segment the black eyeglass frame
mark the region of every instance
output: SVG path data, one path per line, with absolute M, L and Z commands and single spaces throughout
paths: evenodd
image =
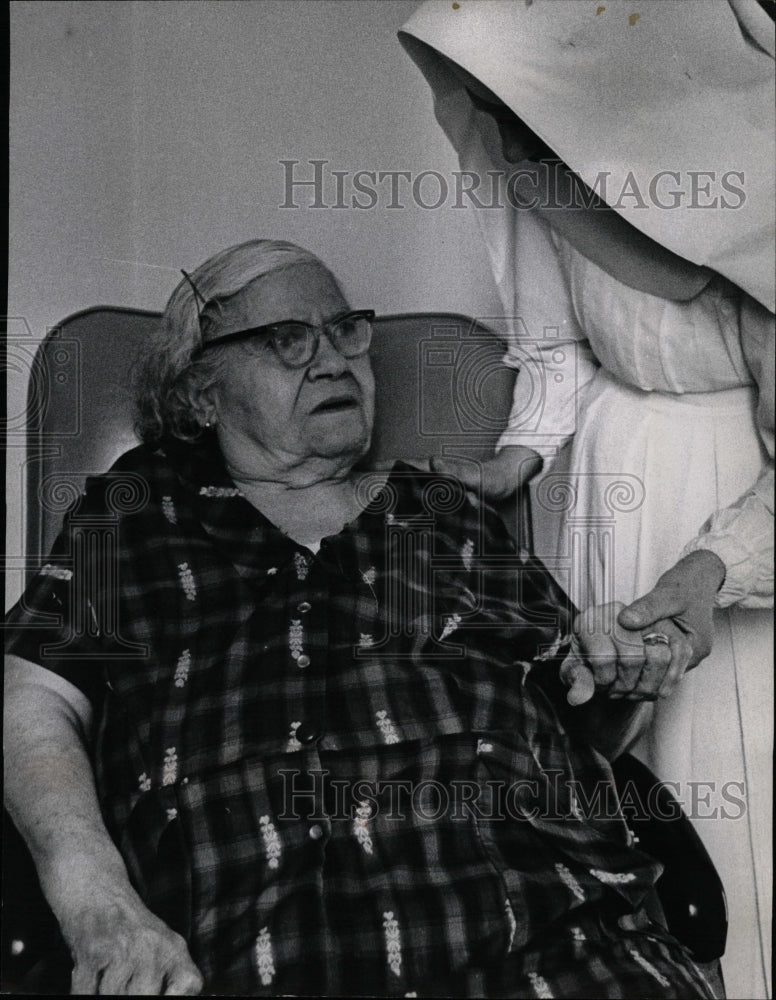
M 270 339 L 279 358 L 285 366 L 292 369 L 301 368 L 310 363 L 317 353 L 321 335 L 326 334 L 334 346 L 344 357 L 351 358 L 362 356 L 369 350 L 373 333 L 372 324 L 376 314 L 374 310 L 350 310 L 317 327 L 301 320 L 289 319 L 231 332 L 215 338 L 204 343 L 193 352 L 192 360 L 197 360 L 205 351 L 214 346 L 266 337 Z M 305 328 L 312 337 L 312 348 L 306 360 L 295 363 L 287 361 L 277 347 L 277 343 L 273 338 L 282 328 L 291 325 Z M 338 342 L 330 336 L 332 330 L 347 319 L 366 319 L 368 324 L 369 335 L 366 345 L 354 353 L 349 354 L 342 350 Z

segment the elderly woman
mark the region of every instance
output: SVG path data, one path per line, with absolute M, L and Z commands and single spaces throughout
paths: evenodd
M 316 257 L 291 244 L 256 240 L 215 255 L 176 288 L 146 359 L 139 424 L 145 442 L 88 484 L 47 561 L 10 617 L 6 698 L 6 789 L 11 812 L 31 846 L 42 884 L 74 957 L 74 993 L 236 992 L 249 994 L 710 997 L 711 993 L 683 950 L 640 909 L 659 867 L 635 847 L 614 803 L 588 816 L 579 802 L 598 802 L 612 778 L 603 758 L 563 729 L 541 685 L 568 652 L 569 603 L 538 561 L 518 554 L 500 520 L 452 481 L 398 464 L 387 478 L 356 472 L 372 431 L 371 312 L 351 310 L 333 276 Z M 138 503 L 116 502 L 116 489 L 132 483 Z M 585 668 L 571 661 L 563 676 L 575 685 Z
M 505 363 L 518 369 L 513 410 L 497 455 L 481 469 L 485 492 L 496 497 L 537 476 L 537 552 L 569 580 L 571 598 L 581 607 L 619 601 L 621 625 L 668 645 L 672 659 L 638 682 L 642 696 L 656 698 L 653 724 L 639 751 L 661 778 L 711 795 L 690 811 L 726 886 L 731 917 L 724 977 L 733 996 L 769 996 L 771 893 L 774 354 L 773 93 L 773 23 L 754 0 L 693 4 L 640 3 L 626 10 L 619 3 L 515 1 L 455 5 L 425 3 L 400 36 L 434 91 L 436 115 L 459 155 L 481 228 L 507 318 L 514 316 Z M 725 819 L 721 798 L 734 789 L 745 793 L 745 814 Z M 469 461 L 434 465 L 478 484 L 480 472 Z M 499 175 L 506 182 L 495 199 L 490 186 Z M 604 683 L 613 664 L 601 664 Z

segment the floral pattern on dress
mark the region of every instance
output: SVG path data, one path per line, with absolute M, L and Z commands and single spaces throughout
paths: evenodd
M 298 551 L 294 553 L 294 565 L 298 581 L 306 580 L 309 570 L 309 566 L 307 558 L 302 553 Z
M 376 712 L 376 721 L 382 735 L 385 744 L 394 744 L 400 742 L 399 737 L 393 722 L 388 716 L 386 710 L 380 710 Z
M 266 859 L 268 867 L 275 870 L 279 867 L 279 863 L 282 852 L 282 844 L 275 826 L 271 821 L 268 815 L 262 815 L 259 820 L 262 837 L 264 841 Z
M 286 746 L 286 752 L 293 752 L 302 748 L 302 744 L 297 738 L 296 733 L 301 724 L 301 721 L 295 721 L 290 724 L 289 737 Z
M 161 502 L 162 512 L 170 524 L 177 524 L 177 513 L 172 498 L 169 496 L 163 496 Z
M 553 1000 L 553 995 L 546 980 L 540 974 L 531 971 L 528 976 L 535 994 L 539 1000 Z
M 474 542 L 471 538 L 467 538 L 463 544 L 460 551 L 461 558 L 465 568 L 467 571 L 471 570 L 473 555 L 475 547 Z
M 255 955 L 257 968 L 262 986 L 267 986 L 271 985 L 276 972 L 274 964 L 274 957 L 271 937 L 267 926 L 260 930 L 255 943 L 254 951 Z
M 177 662 L 174 678 L 174 685 L 179 688 L 184 687 L 189 675 L 191 663 L 191 655 L 189 649 L 185 649 L 181 654 Z
M 187 562 L 183 562 L 178 567 L 180 581 L 186 597 L 190 601 L 194 601 L 196 597 L 196 586 L 193 574 Z
M 162 785 L 166 786 L 174 784 L 177 780 L 178 764 L 177 752 L 175 747 L 168 747 L 165 752 L 165 756 L 163 764 Z
M 372 815 L 372 808 L 369 802 L 365 800 L 360 803 L 355 812 L 355 816 L 353 822 L 353 834 L 365 853 L 369 854 L 373 854 L 373 842 L 368 827 L 368 822 Z
M 303 651 L 304 637 L 304 632 L 301 619 L 295 619 L 290 621 L 288 638 L 290 653 L 293 660 L 298 660 Z
M 383 925 L 385 936 L 387 959 L 387 963 L 394 975 L 398 977 L 401 975 L 402 959 L 402 949 L 400 928 L 392 910 L 383 912 Z

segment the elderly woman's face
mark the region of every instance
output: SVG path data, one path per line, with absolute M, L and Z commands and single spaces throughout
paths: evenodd
M 369 448 L 374 412 L 374 383 L 368 354 L 348 359 L 336 350 L 327 336 L 321 335 L 316 353 L 307 366 L 291 369 L 285 366 L 269 342 L 248 346 L 240 342 L 226 345 L 223 372 L 213 398 L 219 435 L 229 435 L 231 445 L 256 447 L 276 464 L 294 466 L 309 458 L 359 457 Z M 223 312 L 223 329 L 250 328 L 293 319 L 319 327 L 350 309 L 332 276 L 322 267 L 311 263 L 296 265 L 257 280 L 228 302 Z

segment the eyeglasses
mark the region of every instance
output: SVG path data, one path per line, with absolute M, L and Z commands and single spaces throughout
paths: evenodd
M 318 327 L 298 320 L 287 320 L 228 333 L 208 341 L 195 351 L 193 357 L 198 357 L 213 346 L 239 342 L 243 342 L 252 354 L 257 355 L 269 343 L 286 368 L 300 368 L 308 364 L 316 355 L 321 335 L 325 334 L 338 352 L 347 358 L 354 358 L 366 353 L 371 343 L 375 312 L 371 310 L 349 311 Z
M 321 334 L 325 333 L 336 350 L 347 358 L 357 357 L 367 352 L 371 343 L 373 328 L 372 324 L 375 314 L 373 310 L 358 310 L 345 313 L 318 327 L 296 320 L 288 320 L 228 333 L 205 342 L 192 352 L 192 360 L 197 360 L 209 347 L 230 342 L 244 342 L 253 355 L 257 355 L 269 343 L 283 363 L 290 368 L 300 368 L 309 363 L 317 353 Z M 182 274 L 194 293 L 200 329 L 202 329 L 202 310 L 208 303 L 199 291 L 190 275 L 181 268 Z

